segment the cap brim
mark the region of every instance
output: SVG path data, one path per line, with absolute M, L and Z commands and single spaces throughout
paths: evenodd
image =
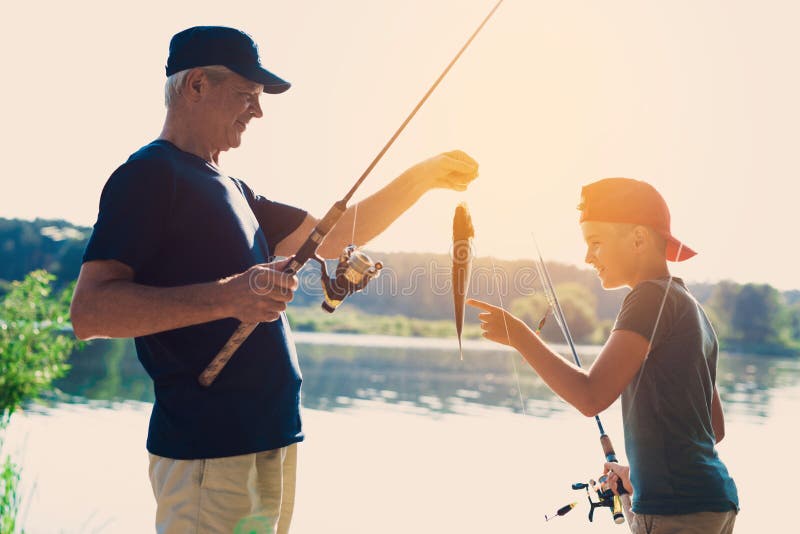
M 283 93 L 291 87 L 290 83 L 286 81 L 262 67 L 257 66 L 225 65 L 230 69 L 251 81 L 263 85 L 263 92 L 271 94 L 276 94 Z
M 675 238 L 671 236 L 667 237 L 666 256 L 666 260 L 674 262 L 678 262 L 686 260 L 698 254 L 693 250 L 685 245 Z

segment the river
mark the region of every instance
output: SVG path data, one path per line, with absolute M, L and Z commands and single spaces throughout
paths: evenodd
M 595 425 L 554 396 L 516 354 L 483 341 L 466 341 L 464 361 L 460 361 L 455 340 L 295 333 L 304 378 L 303 395 L 305 441 L 301 446 L 293 534 L 503 533 L 627 532 L 627 527 L 614 525 L 607 510 L 599 510 L 590 526 L 585 492 L 573 491 L 570 484 L 597 477 L 603 464 Z M 144 446 L 153 390 L 128 341 L 97 341 L 71 357 L 72 372 L 57 383 L 60 393 L 44 403 L 32 404 L 12 418 L 4 447 L 22 467 L 20 520 L 27 534 L 80 533 L 152 533 L 154 503 L 147 476 L 147 457 Z M 742 506 L 737 522 L 737 533 L 794 531 L 794 489 L 800 475 L 796 443 L 800 397 L 800 361 L 751 355 L 721 354 L 717 381 L 725 408 L 727 433 L 718 450 L 738 484 Z M 613 404 L 601 417 L 619 452 L 624 451 L 619 403 Z M 579 503 L 573 511 L 546 524 L 543 517 L 570 502 Z M 580 353 L 590 361 L 597 348 L 583 346 Z

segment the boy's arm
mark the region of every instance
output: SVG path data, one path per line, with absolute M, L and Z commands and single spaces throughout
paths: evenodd
M 634 378 L 641 367 L 650 349 L 649 341 L 636 332 L 625 330 L 614 330 L 588 371 L 591 395 L 591 416 L 603 411 L 615 401 Z
M 720 396 L 715 384 L 714 388 L 711 409 L 711 421 L 714 434 L 717 443 L 721 442 L 725 434 L 725 429 L 724 416 Z
M 593 416 L 603 411 L 615 401 L 637 373 L 649 350 L 649 341 L 633 331 L 614 330 L 589 371 L 579 368 L 559 355 L 549 347 L 519 319 L 498 307 L 471 298 L 467 303 L 484 311 L 479 316 L 486 339 L 509 345 L 516 349 L 554 392 L 587 416 Z

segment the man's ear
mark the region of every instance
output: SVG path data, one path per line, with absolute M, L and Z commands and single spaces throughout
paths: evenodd
M 198 68 L 193 68 L 187 75 L 184 81 L 184 85 L 182 89 L 183 95 L 192 102 L 198 102 L 206 92 L 208 85 L 208 80 L 206 75 L 202 69 Z

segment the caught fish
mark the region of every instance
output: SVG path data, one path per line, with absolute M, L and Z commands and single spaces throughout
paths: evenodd
M 463 361 L 462 339 L 461 338 L 464 320 L 466 296 L 469 288 L 472 266 L 474 229 L 466 203 L 462 202 L 456 208 L 453 223 L 452 270 L 453 294 L 454 300 L 456 329 L 458 336 L 460 356 Z

